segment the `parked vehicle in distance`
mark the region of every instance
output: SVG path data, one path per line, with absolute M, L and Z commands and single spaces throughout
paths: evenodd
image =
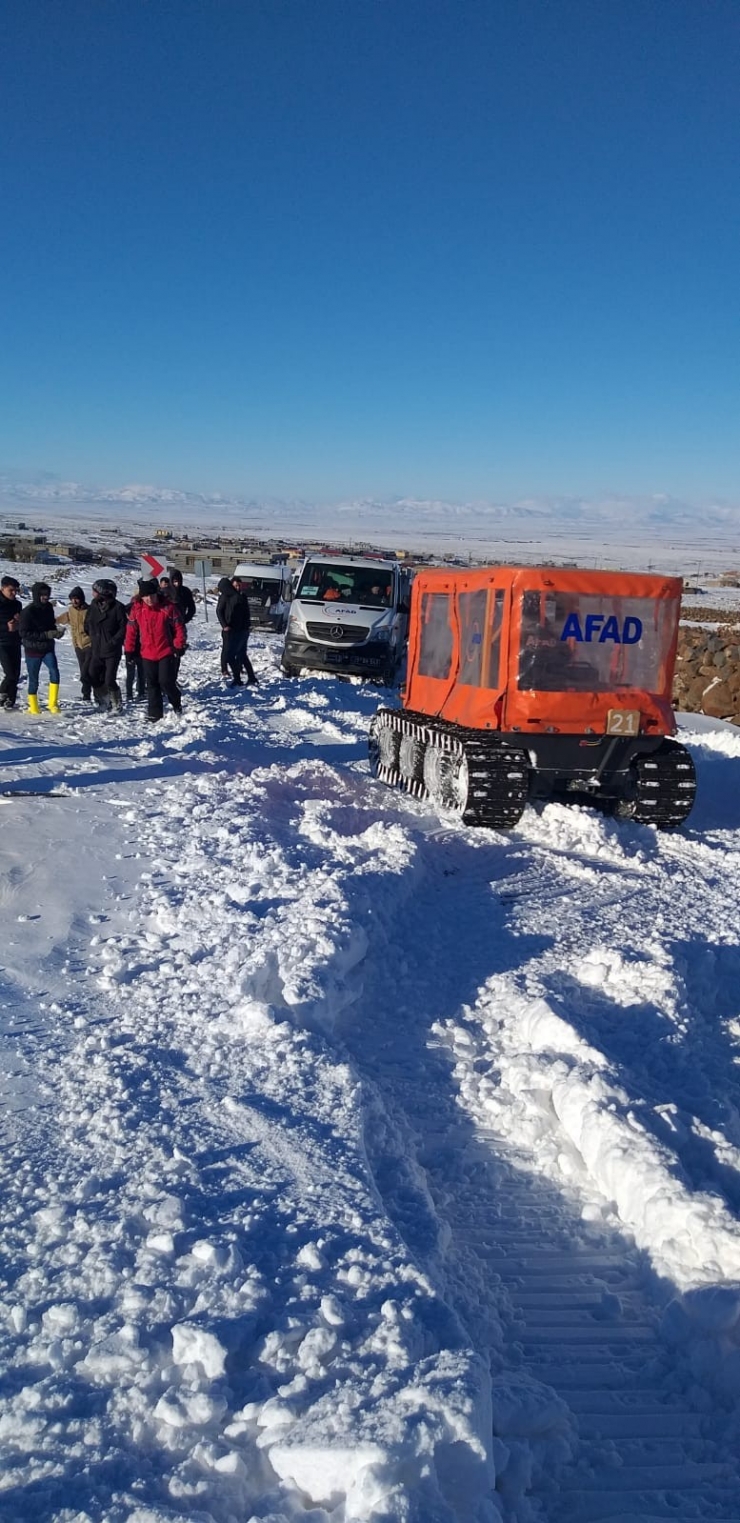
M 268 627 L 277 632 L 283 632 L 287 623 L 291 597 L 291 570 L 287 565 L 279 564 L 242 563 L 236 566 L 233 576 L 240 576 L 246 584 L 252 627 Z
M 467 571 L 422 571 L 412 590 L 407 681 L 401 709 L 381 708 L 372 722 L 369 743 L 371 765 L 377 777 L 452 811 L 465 823 L 507 829 L 517 823 L 529 798 L 600 804 L 618 816 L 667 828 L 683 823 L 693 806 L 696 784 L 692 755 L 672 738 L 677 730 L 671 700 L 682 587 L 680 578 L 553 568 L 490 567 Z
M 304 669 L 334 671 L 389 682 L 394 680 L 404 653 L 407 634 L 410 584 L 408 573 L 394 561 L 353 556 L 313 555 L 307 557 L 297 575 L 282 657 L 282 668 L 288 676 L 298 676 Z

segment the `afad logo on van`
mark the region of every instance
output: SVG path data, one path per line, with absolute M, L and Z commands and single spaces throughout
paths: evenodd
M 643 632 L 642 620 L 634 616 L 626 616 L 621 625 L 616 615 L 590 614 L 586 615 L 582 627 L 578 612 L 571 612 L 567 617 L 561 636 L 561 641 L 572 639 L 584 643 L 605 643 L 611 641 L 617 644 L 631 645 L 639 642 Z

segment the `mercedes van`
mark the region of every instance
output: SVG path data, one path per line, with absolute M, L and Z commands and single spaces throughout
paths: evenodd
M 410 586 L 408 573 L 394 561 L 363 557 L 326 554 L 308 556 L 296 575 L 282 658 L 282 669 L 288 676 L 298 676 L 305 670 L 333 671 L 392 683 L 401 662 L 407 635 Z

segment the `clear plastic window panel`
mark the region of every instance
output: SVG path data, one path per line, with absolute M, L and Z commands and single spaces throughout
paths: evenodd
M 461 685 L 478 686 L 485 685 L 483 672 L 486 636 L 486 624 L 488 593 L 486 588 L 471 592 L 463 592 L 458 595 L 458 610 L 460 625 L 460 668 L 458 681 Z
M 421 632 L 418 671 L 421 676 L 443 679 L 449 677 L 452 661 L 453 639 L 450 624 L 450 598 L 449 594 L 423 593 L 421 604 Z
M 675 601 L 541 592 L 535 590 L 523 593 L 518 678 L 518 688 L 545 691 L 610 691 L 622 688 L 635 688 L 650 692 L 663 691 L 665 668 L 674 634 L 678 610 Z
M 499 684 L 502 624 L 505 595 L 503 589 L 496 590 L 491 598 L 491 589 L 484 588 L 469 593 L 463 592 L 458 595 L 458 611 L 460 627 L 460 670 L 458 680 L 459 685 L 496 688 Z

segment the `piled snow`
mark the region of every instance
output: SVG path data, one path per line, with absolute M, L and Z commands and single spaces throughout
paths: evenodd
M 73 651 L 61 641 L 63 716 L 2 715 L 5 785 L 62 796 L 3 799 L 0 1175 L 4 1264 L 0 1293 L 1 1517 L 59 1523 L 293 1523 L 522 1523 L 554 1512 L 563 1468 L 579 1466 L 568 1403 L 535 1376 L 507 1288 L 485 1259 L 497 1253 L 494 1210 L 504 1176 L 517 1206 L 516 1171 L 569 1236 L 642 1250 L 646 1301 L 662 1322 L 671 1391 L 725 1402 L 740 1386 L 740 1135 L 732 1090 L 740 1030 L 737 930 L 740 741 L 724 727 L 689 733 L 702 788 L 689 828 L 672 837 L 556 805 L 529 811 L 511 837 L 465 831 L 369 779 L 364 738 L 378 692 L 325 678 L 293 685 L 279 675 L 275 641 L 252 639 L 261 689 L 227 694 L 217 677 L 216 630 L 198 618 L 185 662 L 184 716 L 147 730 L 136 706 L 120 717 L 93 714 L 75 699 Z M 519 1213 L 537 1242 L 537 1212 Z

